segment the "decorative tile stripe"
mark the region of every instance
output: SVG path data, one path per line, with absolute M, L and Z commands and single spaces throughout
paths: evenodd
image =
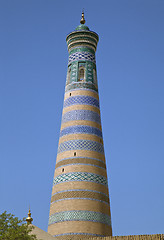
M 88 96 L 82 95 L 84 96 L 74 96 L 67 98 L 64 102 L 64 108 L 74 105 L 89 105 L 99 108 L 99 102 L 96 98 Z
M 85 125 L 73 125 L 75 126 L 70 126 L 65 128 L 61 130 L 60 135 L 60 137 L 62 137 L 66 135 L 73 134 L 92 134 L 102 138 L 102 131 L 97 128 Z
M 78 60 L 82 61 L 80 60 L 90 61 L 96 63 L 95 59 L 95 55 L 89 52 L 76 52 L 74 53 L 69 56 L 68 63 L 69 64 L 74 61 L 80 61 Z
M 69 122 L 67 121 L 82 120 L 86 120 L 95 122 L 99 124 L 101 124 L 100 115 L 97 113 L 93 111 L 87 110 L 72 110 L 74 111 L 65 112 L 67 113 L 63 114 L 62 119 L 62 123 Z
M 96 92 L 95 94 L 95 91 L 91 89 L 86 89 L 88 88 L 84 89 L 82 88 L 80 89 L 76 90 L 78 89 L 73 89 L 70 91 L 66 93 L 69 94 L 69 93 L 79 91 L 77 92 L 82 91 L 92 92 L 92 93 L 97 95 L 98 97 L 98 93 Z M 80 93 L 80 95 L 81 95 L 81 94 Z
M 103 160 L 96 158 L 88 157 L 84 156 L 83 158 L 83 156 L 79 156 L 78 159 L 91 159 L 101 162 L 105 163 L 105 160 Z M 56 162 L 58 162 L 71 159 L 77 159 L 77 157 L 69 157 L 65 158 L 61 158 L 61 159 Z
M 95 193 L 99 193 L 107 197 L 108 197 L 108 195 L 102 192 L 94 190 L 86 189 L 68 189 L 70 190 L 65 190 L 59 191 L 53 194 L 52 196 L 53 196 L 60 193 L 66 192 L 70 191 L 68 192 L 75 191 L 86 191 Z
M 95 141 L 81 139 L 79 140 L 74 140 L 66 141 L 62 143 L 58 146 L 58 154 L 66 151 L 75 150 L 84 150 L 95 151 L 103 154 L 104 152 L 103 144 L 100 143 Z
M 103 203 L 110 206 L 109 203 L 108 203 L 105 201 L 97 199 L 93 198 L 95 199 L 91 198 L 62 198 L 64 199 L 60 199 L 55 201 L 50 204 L 52 204 L 63 201 L 72 200 L 88 200 L 86 201 L 90 200 L 88 201 L 94 201 L 98 202 Z
M 85 89 L 95 90 L 93 91 L 98 92 L 97 86 L 96 86 L 91 82 L 72 82 L 72 83 L 66 86 L 65 91 L 66 92 L 72 90 L 82 89 L 85 90 L 83 89 L 87 90 Z
M 95 51 L 94 51 L 90 49 L 87 48 L 89 47 L 78 46 L 80 47 L 76 47 L 69 52 L 69 54 L 72 54 L 78 52 L 90 52 L 95 55 Z
M 88 235 L 101 237 L 105 237 L 105 235 L 96 234 L 90 233 L 62 233 L 64 234 L 53 235 L 53 237 L 58 237 L 68 235 Z
M 78 165 L 83 166 L 90 166 L 97 167 L 101 169 L 105 169 L 104 168 L 93 164 L 89 164 L 79 163 L 71 163 L 73 164 L 61 165 L 61 167 L 74 166 L 80 166 Z M 59 168 L 54 168 L 57 169 Z
M 58 176 L 54 178 L 53 185 L 59 184 L 64 182 L 79 181 L 92 182 L 108 186 L 106 177 L 104 177 L 100 175 L 92 173 L 84 172 L 71 172 L 73 173 L 69 173 L 58 175 Z
M 54 214 L 49 217 L 49 225 L 55 223 L 66 221 L 86 221 L 97 222 L 105 224 L 111 226 L 111 219 L 109 215 L 98 212 L 86 211 L 76 210 L 74 211 L 66 211 Z
M 99 161 L 95 159 L 85 158 L 71 158 L 69 159 L 63 159 L 60 161 L 56 163 L 56 168 L 54 169 L 56 169 L 62 166 L 73 164 L 87 164 L 102 168 L 106 169 L 106 165 L 103 161 Z
M 52 196 L 51 201 L 52 202 L 54 202 L 61 199 L 67 199 L 67 198 L 71 199 L 75 198 L 82 199 L 89 199 L 96 200 L 94 199 L 100 200 L 104 202 L 109 203 L 109 198 L 107 196 L 100 193 L 96 192 L 81 190 L 74 190 L 76 191 L 72 191 L 62 192 L 58 193 Z

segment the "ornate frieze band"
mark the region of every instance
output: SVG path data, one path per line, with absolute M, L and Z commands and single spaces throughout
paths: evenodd
M 74 61 L 82 61 L 80 60 L 90 61 L 96 63 L 95 59 L 95 55 L 89 52 L 76 52 L 74 53 L 69 56 L 68 63 L 69 64 Z
M 70 173 L 62 174 L 54 178 L 53 185 L 55 185 L 63 182 L 80 181 L 92 182 L 105 185 L 107 186 L 107 181 L 106 177 L 103 177 L 103 176 L 92 173 L 84 172 L 74 172 Z
M 52 196 L 51 201 L 52 203 L 59 200 L 76 199 L 81 199 L 98 200 L 104 202 L 109 203 L 109 199 L 108 196 L 100 192 L 96 191 L 91 191 L 82 189 L 76 190 L 78 189 L 74 190 L 62 191 L 57 193 Z
M 88 96 L 84 96 L 80 95 L 82 96 L 78 95 L 80 96 L 75 96 L 67 98 L 64 102 L 64 108 L 74 105 L 89 105 L 99 108 L 99 101 L 95 98 Z
M 100 115 L 97 113 L 93 111 L 87 110 L 72 110 L 74 111 L 65 112 L 67 113 L 63 114 L 62 121 L 62 123 L 65 123 L 69 121 L 80 120 L 91 121 L 95 122 L 99 124 L 101 124 Z
M 111 220 L 109 215 L 98 212 L 86 211 L 77 210 L 73 211 L 66 211 L 54 214 L 49 217 L 49 225 L 55 223 L 66 221 L 85 221 L 98 222 L 111 226 Z
M 100 160 L 91 158 L 74 157 L 74 158 L 61 159 L 60 161 L 56 163 L 56 170 L 59 167 L 71 164 L 88 164 L 102 168 L 106 169 L 106 166 L 104 162 Z
M 89 140 L 80 139 L 78 140 L 72 140 L 61 143 L 58 148 L 58 154 L 65 151 L 76 150 L 82 150 L 95 151 L 103 154 L 104 152 L 103 144 L 102 144 L 98 142 Z
M 102 138 L 102 131 L 97 128 L 89 126 L 83 125 L 75 125 L 73 126 L 67 127 L 61 130 L 60 135 L 60 137 L 62 137 L 66 135 L 73 134 L 90 134 L 95 135 Z
M 71 90 L 75 90 L 73 89 L 78 90 L 76 89 L 81 90 L 86 90 L 84 89 L 88 90 L 86 89 L 95 90 L 93 91 L 98 92 L 98 90 L 96 86 L 91 82 L 72 82 L 72 83 L 66 86 L 65 91 L 66 92 Z

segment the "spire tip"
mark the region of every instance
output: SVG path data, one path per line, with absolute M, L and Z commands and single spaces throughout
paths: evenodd
M 82 15 L 80 22 L 81 24 L 85 24 L 84 11 L 84 10 L 83 8 Z
M 31 224 L 33 220 L 33 218 L 31 216 L 30 206 L 29 208 L 28 217 L 26 219 L 27 224 Z

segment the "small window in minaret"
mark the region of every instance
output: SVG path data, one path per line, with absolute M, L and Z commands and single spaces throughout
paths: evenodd
M 71 83 L 70 82 L 71 74 L 71 67 L 68 68 L 67 79 L 67 84 Z
M 84 79 L 84 74 L 85 72 L 84 67 L 80 67 L 79 70 L 79 76 L 78 81 L 83 81 Z
M 78 73 L 78 81 L 84 81 L 85 79 L 85 63 L 81 63 L 79 64 Z
M 97 76 L 96 71 L 97 70 L 93 69 L 93 81 L 96 86 L 97 84 Z

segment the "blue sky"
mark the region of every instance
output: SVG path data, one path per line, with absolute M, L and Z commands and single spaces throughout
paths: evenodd
M 99 89 L 102 123 L 108 172 L 111 206 L 113 235 L 126 235 L 164 233 L 164 96 L 164 0 L 85 0 L 81 1 L 73 0 L 68 1 L 42 0 L 0 0 L 0 160 L 1 164 L 0 171 L 0 212 L 6 210 L 21 218 L 26 217 L 30 203 L 33 219 L 33 223 L 44 230 L 47 229 L 52 183 L 55 165 L 61 119 L 68 55 L 65 39 L 67 34 L 74 30 L 80 21 L 82 7 L 85 11 L 86 24 L 92 30 L 98 33 L 100 38 L 96 56 L 97 62 Z

